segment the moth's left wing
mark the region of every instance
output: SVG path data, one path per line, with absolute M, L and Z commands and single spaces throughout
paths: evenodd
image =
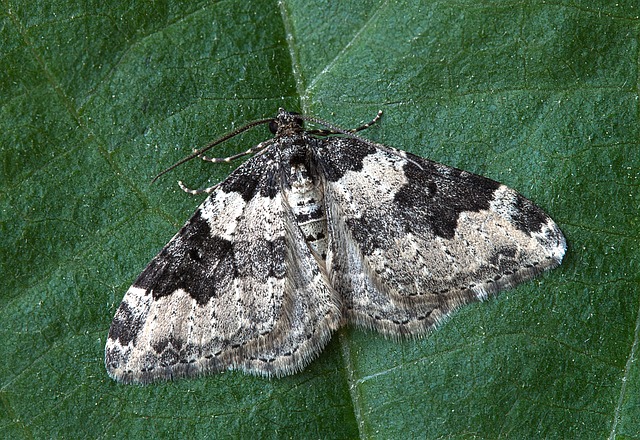
M 555 223 L 537 206 L 511 189 L 492 180 L 386 147 L 382 148 L 351 138 L 320 138 L 314 150 L 315 160 L 323 180 L 329 237 L 327 268 L 333 287 L 341 294 L 346 317 L 352 322 L 392 335 L 422 335 L 456 308 L 527 280 L 561 262 L 566 246 L 564 237 Z

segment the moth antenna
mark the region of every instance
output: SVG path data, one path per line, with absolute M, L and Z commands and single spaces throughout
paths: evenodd
M 272 122 L 275 118 L 268 118 L 255 121 L 249 123 L 225 135 L 210 143 L 202 149 L 196 151 L 175 163 L 161 172 L 152 179 L 151 184 L 152 184 L 160 177 L 170 171 L 190 160 L 194 159 L 215 146 L 224 142 L 256 126 L 266 124 Z
M 332 130 L 334 132 L 328 134 L 342 134 L 350 138 L 358 140 L 374 147 L 380 149 L 410 162 L 420 169 L 424 168 L 417 162 L 400 154 L 394 149 L 382 144 L 377 143 L 362 137 L 354 132 L 360 131 L 369 127 L 378 121 L 381 117 L 383 113 L 380 109 L 377 115 L 372 121 L 353 130 L 346 130 L 319 118 L 303 115 L 298 115 L 301 119 L 321 125 L 322 125 Z

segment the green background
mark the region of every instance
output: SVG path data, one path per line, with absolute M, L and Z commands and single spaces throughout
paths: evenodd
M 0 28 L 0 412 L 0 438 L 233 438 L 244 436 L 271 438 L 535 438 L 640 439 L 640 377 L 638 355 L 640 332 L 639 245 L 640 169 L 638 80 L 640 9 L 637 1 L 345 1 L 97 2 L 2 2 Z M 196 148 L 250 120 L 273 116 L 280 105 L 351 128 L 384 110 L 382 122 L 364 133 L 365 137 L 502 181 L 536 202 L 555 219 L 567 236 L 569 249 L 562 267 L 487 302 L 466 307 L 428 338 L 398 342 L 348 327 L 337 332 L 321 356 L 300 374 L 270 381 L 236 372 L 143 387 L 120 385 L 108 378 L 102 362 L 108 326 L 125 291 L 153 256 L 187 220 L 203 198 L 185 195 L 174 182 L 179 179 L 194 187 L 220 182 L 234 167 L 190 162 L 149 186 L 150 178 Z M 216 149 L 217 156 L 239 152 L 270 136 L 263 126 Z

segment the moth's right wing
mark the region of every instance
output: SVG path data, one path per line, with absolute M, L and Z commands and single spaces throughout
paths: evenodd
M 267 150 L 241 165 L 206 199 L 187 223 L 150 263 L 127 292 L 112 322 L 106 346 L 105 363 L 110 377 L 125 383 L 142 383 L 232 369 L 240 369 L 256 375 L 284 375 L 299 371 L 317 355 L 341 320 L 340 302 L 308 248 L 279 189 L 279 167 L 276 150 Z

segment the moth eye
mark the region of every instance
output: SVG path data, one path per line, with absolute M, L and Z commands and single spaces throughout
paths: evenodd
M 290 115 L 293 116 L 293 122 L 294 124 L 302 127 L 304 124 L 304 120 L 300 117 L 296 117 L 300 115 L 300 113 L 298 112 L 289 112 Z
M 269 125 L 269 129 L 272 134 L 276 134 L 279 126 L 276 120 L 272 120 L 268 125 Z

